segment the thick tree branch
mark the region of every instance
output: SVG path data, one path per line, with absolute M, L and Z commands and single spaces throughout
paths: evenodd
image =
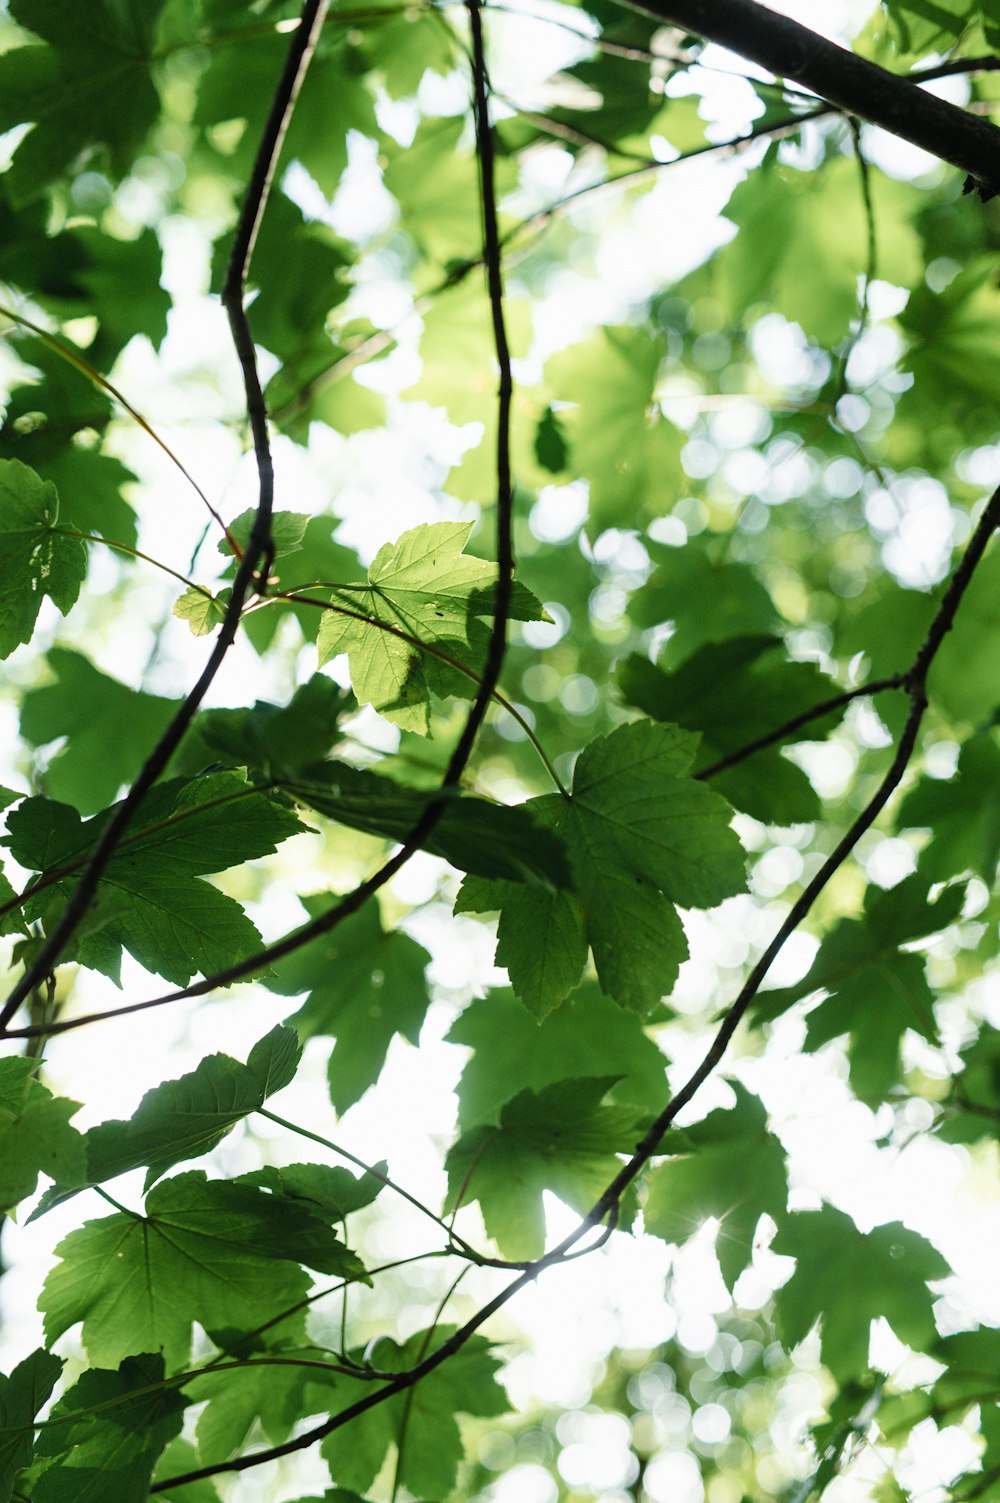
M 622 0 L 628 7 L 715 42 L 781 77 L 794 80 L 841 110 L 855 114 L 966 172 L 966 190 L 974 187 L 985 201 L 1000 191 L 1000 127 L 917 88 L 913 82 L 898 77 L 753 0 Z

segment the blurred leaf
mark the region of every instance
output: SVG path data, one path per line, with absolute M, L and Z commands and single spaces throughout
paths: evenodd
M 457 1414 L 496 1417 L 509 1411 L 507 1396 L 495 1377 L 499 1364 L 485 1338 L 474 1335 L 449 1359 L 410 1390 L 367 1412 L 347 1429 L 333 1432 L 322 1444 L 322 1453 L 334 1478 L 348 1487 L 366 1489 L 376 1476 L 390 1447 L 399 1446 L 405 1414 L 405 1440 L 398 1461 L 399 1480 L 413 1495 L 440 1499 L 450 1494 L 464 1450 Z M 436 1349 L 453 1334 L 454 1327 L 440 1326 L 428 1331 L 419 1331 L 401 1345 L 386 1336 L 379 1340 L 375 1354 L 381 1370 L 400 1371 L 415 1365 L 427 1352 Z M 350 1503 L 351 1496 L 335 1488 L 327 1497 L 331 1503 Z M 344 1387 L 345 1403 L 360 1396 L 357 1383 Z
M 556 1009 L 537 1022 L 508 990 L 492 990 L 485 998 L 474 1000 L 459 1016 L 447 1036 L 450 1042 L 472 1048 L 458 1085 L 459 1125 L 465 1129 L 496 1120 L 512 1089 L 530 1088 L 537 1091 L 570 1077 L 594 1076 L 601 1068 L 614 1070 L 619 1077 L 608 1093 L 611 1100 L 657 1112 L 667 1099 L 666 1060 L 634 1014 L 623 1013 L 591 982 L 584 985 Z
M 0 60 L 0 131 L 27 121 L 34 126 L 17 148 L 8 174 L 11 194 L 19 202 L 35 196 L 97 147 L 106 148 L 111 168 L 118 178 L 124 176 L 158 114 L 159 100 L 150 75 L 155 31 L 163 0 L 141 0 L 125 9 L 115 0 L 97 0 L 83 8 L 65 6 L 58 0 L 10 0 L 10 16 L 45 43 L 6 53 Z
M 52 647 L 46 657 L 55 681 L 27 691 L 23 699 L 20 720 L 21 735 L 38 748 L 65 737 L 65 742 L 49 761 L 44 778 L 45 789 L 55 798 L 73 804 L 85 815 L 101 809 L 135 776 L 177 710 L 180 702 L 136 690 L 99 671 L 85 656 L 69 648 Z M 115 727 L 114 738 L 107 735 L 109 724 Z
M 682 437 L 660 411 L 655 401 L 658 372 L 665 353 L 661 342 L 643 329 L 607 326 L 588 341 L 555 355 L 546 365 L 546 381 L 556 398 L 571 407 L 559 411 L 559 423 L 569 450 L 569 466 L 573 475 L 590 481 L 589 535 L 594 538 L 607 527 L 634 527 L 669 510 L 683 481 L 679 458 Z

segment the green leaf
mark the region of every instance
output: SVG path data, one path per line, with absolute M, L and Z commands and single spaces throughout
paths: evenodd
M 57 530 L 59 503 L 55 488 L 17 460 L 0 460 L 0 534 L 5 562 L 0 580 L 0 657 L 7 657 L 19 645 L 31 640 L 43 598 L 49 597 L 64 616 L 77 600 L 86 573 L 87 559 L 84 543 Z
M 331 1099 L 339 1114 L 345 1112 L 378 1079 L 392 1039 L 397 1033 L 415 1045 L 430 1001 L 424 973 L 431 956 L 404 932 L 383 929 L 377 903 L 370 901 L 336 928 L 275 963 L 275 975 L 266 979 L 269 988 L 286 996 L 309 993 L 303 1006 L 290 1021 L 304 1040 L 318 1034 L 334 1035 L 336 1041 L 327 1066 Z M 311 918 L 333 905 L 333 900 L 322 895 L 302 900 Z
M 647 1119 L 632 1107 L 601 1104 L 618 1077 L 605 1077 L 565 1080 L 537 1091 L 523 1090 L 502 1108 L 498 1125 L 484 1124 L 466 1131 L 448 1153 L 449 1204 L 479 1202 L 486 1228 L 504 1257 L 516 1260 L 535 1259 L 544 1251 L 545 1227 L 541 1193 L 548 1188 L 581 1214 L 590 1209 L 620 1166 L 617 1155 L 633 1151 Z
M 279 29 L 246 25 L 246 6 L 238 6 L 229 25 L 220 25 L 217 35 L 229 34 L 225 44 L 212 47 L 209 65 L 200 78 L 194 124 L 211 129 L 221 122 L 246 119 L 247 127 L 232 150 L 223 152 L 214 164 L 246 181 L 287 52 L 287 38 Z M 354 73 L 351 48 L 345 48 L 334 27 L 320 41 L 300 91 L 286 138 L 287 156 L 301 161 L 328 199 L 334 197 L 347 164 L 347 132 L 357 130 L 370 137 L 377 134 L 373 96 Z
M 733 752 L 770 733 L 836 694 L 838 687 L 812 664 L 786 661 L 781 640 L 760 635 L 706 644 L 670 673 L 635 653 L 618 663 L 615 678 L 624 700 L 658 721 L 674 723 L 702 734 L 694 771 L 700 773 Z M 837 712 L 813 720 L 734 768 L 713 777 L 712 785 L 737 807 L 763 822 L 789 824 L 808 821 L 819 816 L 820 802 L 804 772 L 779 754 L 779 747 L 798 740 L 821 740 L 836 724 Z
M 385 1187 L 386 1163 L 375 1166 L 376 1172 L 366 1172 L 358 1178 L 342 1167 L 307 1163 L 280 1167 L 270 1166 L 240 1176 L 239 1182 L 258 1185 L 277 1195 L 287 1196 L 291 1202 L 306 1202 L 309 1208 L 326 1220 L 340 1222 L 354 1212 L 372 1204 Z
M 130 1120 L 108 1120 L 90 1129 L 84 1136 L 86 1158 L 84 1176 L 73 1181 L 55 1175 L 57 1183 L 43 1198 L 34 1214 L 39 1216 L 86 1186 L 99 1184 L 141 1166 L 149 1166 L 144 1185 L 147 1189 L 173 1165 L 209 1152 L 245 1117 L 263 1105 L 265 1100 L 288 1084 L 294 1076 L 302 1052 L 292 1029 L 279 1025 L 251 1049 L 246 1066 L 225 1054 L 208 1055 L 191 1073 L 148 1090 Z
M 846 335 L 859 313 L 858 278 L 868 272 L 869 232 L 860 173 L 856 163 L 840 155 L 817 170 L 801 171 L 779 162 L 773 147 L 763 165 L 733 192 L 725 211 L 741 232 L 719 253 L 715 262 L 720 288 L 733 320 L 745 318 L 758 304 L 775 310 L 825 346 L 834 345 Z M 892 180 L 869 163 L 866 176 L 877 227 L 878 276 L 905 288 L 914 285 L 922 274 L 919 239 L 911 221 L 918 202 L 910 186 Z M 756 253 L 763 239 L 775 245 L 775 255 L 763 257 Z
M 35 1191 L 39 1171 L 44 1172 L 57 1182 L 82 1186 L 86 1178 L 85 1137 L 70 1125 L 69 1119 L 81 1108 L 79 1103 L 52 1095 L 36 1078 L 37 1062 L 31 1059 L 9 1057 L 0 1059 L 0 1211 L 7 1211 Z
M 79 959 L 117 980 L 122 946 L 148 969 L 182 986 L 199 970 L 206 974 L 254 952 L 261 943 L 256 929 L 235 901 L 204 881 L 191 880 L 272 853 L 278 843 L 303 828 L 289 809 L 252 790 L 238 774 L 227 771 L 189 780 L 179 779 L 158 785 L 148 796 L 105 871 L 79 947 Z M 41 873 L 53 863 L 72 871 L 82 865 L 112 810 L 82 822 L 74 808 L 44 799 L 25 799 L 8 818 L 8 844 L 19 863 Z M 25 917 L 51 922 L 76 884 L 69 875 L 25 904 Z
M 983 800 L 983 790 L 1000 785 L 1000 750 L 991 734 L 984 733 L 963 743 L 954 777 L 947 780 L 925 776 L 909 793 L 900 806 L 898 821 L 900 828 L 927 827 L 932 837 L 919 855 L 918 868 L 932 880 L 945 880 L 969 870 L 979 874 L 992 888 L 1000 861 L 1000 811 L 993 800 Z
M 902 1040 L 907 1028 L 934 1042 L 938 1037 L 933 1011 L 934 996 L 926 979 L 924 958 L 918 954 L 902 952 L 900 947 L 944 928 L 960 915 L 965 888 L 950 887 L 931 905 L 927 878 L 915 874 L 888 891 L 869 887 L 861 919 L 841 919 L 824 940 L 807 974 L 796 985 L 760 994 L 758 1012 L 769 1018 L 779 1015 L 797 1000 L 823 989 L 828 995 L 807 1015 L 806 1051 L 812 1052 L 842 1034 L 850 1034 L 849 1054 L 852 1086 L 860 1098 L 880 1101 L 899 1077 Z
M 190 586 L 177 598 L 172 609 L 172 614 L 179 619 L 186 621 L 193 635 L 199 637 L 206 635 L 224 622 L 231 591 L 227 589 L 216 595 L 200 587 Z
M 245 768 L 267 780 L 291 778 L 326 755 L 341 736 L 340 719 L 353 705 L 352 697 L 323 674 L 315 674 L 296 689 L 288 704 L 281 706 L 261 700 L 246 708 L 208 710 L 198 714 L 177 758 L 184 768 L 194 770 L 212 762 Z
M 0 1374 L 0 1501 L 9 1503 L 17 1473 L 31 1464 L 34 1448 L 35 1417 L 47 1401 L 61 1373 L 63 1361 L 50 1352 L 38 1349 L 18 1365 L 9 1376 Z
M 438 523 L 415 528 L 380 549 L 368 570 L 368 585 L 334 591 L 330 599 L 335 609 L 324 612 L 319 627 L 320 664 L 348 652 L 352 685 L 357 698 L 406 729 L 427 733 L 431 691 L 474 698 L 488 635 L 480 619 L 493 614 L 497 565 L 462 554 L 472 524 Z M 522 586 L 514 591 L 511 619 L 547 620 L 545 610 Z M 421 649 L 426 643 L 469 670 L 471 677 Z
M 198 1465 L 198 1455 L 193 1445 L 182 1437 L 177 1437 L 165 1448 L 154 1473 L 154 1482 L 165 1481 L 196 1469 Z M 204 1479 L 169 1489 L 169 1493 L 174 1503 L 220 1503 L 219 1494 L 210 1480 Z
M 549 894 L 539 898 L 533 922 L 522 897 L 516 898 L 506 883 L 470 884 L 460 897 L 460 910 L 500 908 L 498 962 L 507 966 L 514 988 L 533 1012 L 543 1013 L 559 1003 L 579 977 L 583 933 L 589 942 L 602 989 L 622 1005 L 646 1013 L 671 989 L 688 948 L 675 906 L 710 907 L 744 888 L 742 849 L 729 824 L 730 810 L 721 797 L 686 776 L 697 748 L 697 738 L 685 731 L 640 720 L 590 742 L 576 763 L 571 799 L 550 795 L 530 802 L 527 808 L 564 837 L 576 894 Z
M 333 1432 L 322 1444 L 322 1453 L 334 1478 L 348 1488 L 367 1489 L 379 1471 L 390 1447 L 398 1446 L 405 1414 L 405 1443 L 399 1457 L 399 1480 L 414 1497 L 446 1498 L 454 1486 L 464 1448 L 457 1418 L 459 1413 L 492 1418 L 506 1413 L 511 1406 L 495 1375 L 500 1365 L 485 1338 L 474 1335 L 451 1357 L 410 1390 L 365 1413 L 342 1430 Z M 434 1330 L 417 1332 L 401 1345 L 385 1336 L 378 1343 L 374 1357 L 381 1370 L 405 1370 L 445 1342 L 455 1328 L 441 1325 Z M 370 1388 L 349 1393 L 352 1400 Z M 337 1489 L 330 1497 L 340 1499 Z
M 310 516 L 306 513 L 277 511 L 272 514 L 270 532 L 275 559 L 298 551 L 302 546 Z M 242 549 L 246 550 L 256 515 L 256 508 L 248 508 L 228 525 L 228 532 Z M 233 550 L 228 537 L 223 537 L 218 544 L 218 552 L 233 557 Z
M 423 118 L 411 143 L 404 148 L 389 142 L 382 182 L 399 203 L 402 224 L 428 256 L 444 265 L 452 261 L 473 260 L 480 254 L 482 237 L 476 159 L 469 147 L 458 149 L 466 128 L 462 115 L 443 118 Z
M 175 714 L 179 701 L 132 689 L 100 671 L 85 656 L 68 648 L 52 647 L 46 657 L 56 680 L 27 692 L 21 704 L 20 734 L 38 748 L 65 737 L 65 743 L 51 758 L 45 772 L 45 789 L 55 798 L 74 805 L 85 815 L 103 808 L 133 778 Z M 111 724 L 116 728 L 114 738 L 106 733 Z
M 501 877 L 548 888 L 568 883 L 569 878 L 562 843 L 535 814 L 538 800 L 525 805 L 505 806 L 447 791 L 444 795 L 444 811 L 421 847 L 461 869 L 489 877 Z M 283 781 L 283 786 L 297 801 L 337 822 L 362 831 L 396 841 L 405 841 L 436 793 L 405 787 L 390 779 L 331 760 Z
M 945 1141 L 955 1143 L 974 1143 L 988 1137 L 1000 1137 L 1000 1031 L 985 1022 L 975 1040 L 960 1055 L 961 1070 L 954 1078 L 950 1095 L 944 1103 L 945 1114 L 937 1129 L 937 1134 Z
M 483 1123 L 496 1122 L 512 1091 L 528 1087 L 536 1091 L 570 1077 L 596 1076 L 601 1069 L 614 1070 L 618 1077 L 608 1094 L 612 1101 L 631 1104 L 656 1113 L 667 1100 L 666 1060 L 634 1014 L 624 1013 L 602 995 L 594 983 L 585 983 L 576 993 L 537 1023 L 508 990 L 496 990 L 473 1002 L 459 1016 L 447 1036 L 449 1042 L 467 1046 L 475 1051 L 467 1062 L 458 1085 L 459 1125 L 464 1130 Z
M 550 405 L 545 410 L 537 426 L 534 443 L 536 459 L 542 468 L 557 475 L 565 471 L 568 463 L 569 449 L 559 418 Z
M 588 341 L 555 355 L 546 365 L 546 383 L 558 400 L 572 405 L 559 413 L 560 426 L 569 448 L 571 472 L 590 481 L 589 534 L 594 538 L 607 527 L 633 527 L 668 510 L 682 481 L 679 457 L 682 439 L 676 428 L 662 415 L 655 400 L 658 372 L 665 353 L 661 341 L 643 330 L 630 327 L 606 327 Z
M 724 642 L 752 635 L 772 634 L 779 621 L 778 614 L 767 590 L 748 565 L 716 557 L 714 548 L 699 546 L 698 539 L 684 547 L 670 547 L 647 540 L 645 545 L 656 566 L 648 581 L 632 597 L 627 611 L 636 626 L 646 629 L 670 623 L 675 627 L 660 658 L 660 667 L 670 669 L 688 658 L 704 644 Z
M 164 1364 L 162 1356 L 147 1354 L 127 1359 L 116 1372 L 96 1369 L 84 1372 L 75 1385 L 59 1399 L 36 1445 L 37 1455 L 65 1458 L 46 1468 L 34 1486 L 32 1497 L 40 1503 L 92 1503 L 96 1499 L 114 1497 L 117 1503 L 145 1503 L 153 1470 L 164 1446 L 180 1432 L 188 1399 L 175 1389 L 163 1386 Z
M 83 1342 L 94 1364 L 114 1364 L 127 1355 L 160 1350 L 171 1371 L 188 1361 L 192 1320 L 209 1329 L 254 1330 L 304 1297 L 309 1282 L 299 1263 L 349 1279 L 364 1277 L 361 1264 L 321 1219 L 282 1196 L 276 1198 L 253 1186 L 208 1181 L 200 1171 L 190 1171 L 157 1185 L 146 1198 L 146 1216 L 123 1212 L 85 1224 L 65 1238 L 55 1250 L 61 1261 L 50 1272 L 38 1303 L 45 1314 L 46 1337 L 51 1341 L 82 1320 Z
M 164 0 L 142 0 L 123 9 L 115 0 L 97 0 L 84 8 L 66 7 L 57 0 L 10 0 L 10 16 L 49 45 L 18 49 L 0 57 L 0 131 L 28 121 L 35 125 L 16 150 L 9 173 L 12 196 L 21 201 L 33 197 L 99 147 L 105 147 L 114 175 L 123 177 L 158 114 L 159 100 L 151 79 L 155 27 Z
M 136 511 L 121 495 L 121 487 L 136 478 L 120 460 L 80 441 L 105 432 L 112 413 L 110 400 L 82 374 L 38 338 L 10 338 L 20 358 L 39 373 L 40 380 L 29 375 L 12 391 L 0 428 L 0 458 L 19 460 L 54 483 L 58 494 L 60 523 L 131 545 L 137 542 Z
M 197 1423 L 198 1457 L 203 1464 L 217 1463 L 239 1452 L 256 1423 L 271 1444 L 282 1444 L 301 1419 L 334 1408 L 332 1393 L 336 1380 L 332 1372 L 327 1379 L 319 1368 L 293 1364 L 295 1356 L 317 1364 L 329 1359 L 329 1354 L 306 1345 L 289 1345 L 284 1322 L 246 1350 L 240 1347 L 240 1358 L 251 1356 L 257 1365 L 202 1374 L 185 1386 L 192 1403 L 208 1402 Z
M 683 1150 L 646 1176 L 647 1195 L 643 1208 L 645 1230 L 669 1242 L 684 1243 L 710 1217 L 720 1222 L 714 1245 L 723 1276 L 730 1290 L 751 1258 L 759 1216 L 765 1213 L 777 1220 L 785 1216 L 788 1194 L 785 1154 L 779 1140 L 768 1131 L 767 1115 L 761 1102 L 736 1082 L 731 1082 L 737 1098 L 734 1108 L 718 1110 L 683 1131 Z M 670 1152 L 670 1137 L 666 1138 L 665 1151 Z
M 943 1279 L 950 1269 L 939 1253 L 922 1237 L 897 1222 L 877 1227 L 869 1234 L 861 1233 L 849 1216 L 827 1205 L 821 1211 L 795 1214 L 783 1222 L 771 1250 L 797 1258 L 795 1273 L 776 1295 L 776 1319 L 782 1338 L 789 1347 L 804 1339 L 819 1318 L 821 1326 L 822 1359 L 840 1385 L 867 1369 L 871 1320 L 885 1316 L 897 1336 L 920 1351 L 936 1335 L 928 1280 Z

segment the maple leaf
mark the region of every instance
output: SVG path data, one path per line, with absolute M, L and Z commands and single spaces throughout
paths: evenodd
M 455 911 L 485 911 L 500 907 L 497 961 L 508 968 L 513 988 L 531 1010 L 542 1014 L 558 1004 L 578 980 L 589 942 L 602 989 L 622 1005 L 646 1012 L 670 991 L 688 949 L 675 903 L 706 908 L 740 891 L 744 885 L 742 849 L 729 824 L 731 809 L 718 794 L 687 777 L 697 745 L 697 736 L 673 727 L 640 720 L 589 743 L 576 763 L 571 798 L 547 795 L 525 806 L 541 825 L 551 827 L 566 843 L 575 891 L 532 894 L 529 906 L 524 889 L 505 882 L 465 880 Z
M 31 640 L 43 598 L 48 596 L 64 616 L 75 604 L 86 573 L 87 557 L 83 542 L 58 530 L 59 502 L 55 487 L 18 460 L 0 460 L 0 543 L 3 549 L 3 568 L 0 574 L 0 657 L 7 657 L 16 647 Z
M 431 692 L 473 697 L 489 633 L 481 618 L 493 615 L 498 566 L 462 553 L 473 524 L 438 523 L 414 528 L 379 550 L 369 569 L 367 586 L 340 587 L 330 596 L 333 609 L 323 613 L 318 641 L 321 664 L 346 651 L 355 695 L 402 728 L 427 733 Z M 510 618 L 529 621 L 549 619 L 540 603 L 524 587 L 515 587 Z M 435 648 L 441 657 L 422 649 L 422 643 Z

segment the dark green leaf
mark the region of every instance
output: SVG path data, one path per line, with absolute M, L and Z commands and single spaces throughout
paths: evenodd
M 50 1427 L 42 1431 L 36 1447 L 37 1455 L 61 1458 L 44 1470 L 31 1495 L 41 1503 L 93 1503 L 100 1498 L 114 1498 L 122 1503 L 146 1503 L 152 1471 L 165 1445 L 179 1434 L 188 1400 L 173 1388 L 163 1386 L 164 1358 L 147 1354 L 125 1360 L 118 1371 L 87 1370 L 51 1410 Z
M 501 1109 L 498 1125 L 481 1125 L 464 1133 L 450 1151 L 447 1160 L 450 1203 L 478 1201 L 489 1233 L 505 1257 L 517 1260 L 537 1258 L 544 1249 L 543 1191 L 549 1189 L 581 1213 L 588 1211 L 620 1166 L 617 1154 L 632 1152 L 644 1128 L 645 1118 L 630 1106 L 601 1105 L 617 1076 L 560 1081 L 539 1091 L 522 1090 Z
M 284 995 L 308 994 L 305 1004 L 290 1020 L 304 1040 L 319 1033 L 333 1035 L 336 1041 L 327 1067 L 331 1099 L 338 1112 L 343 1113 L 378 1079 L 391 1041 L 397 1033 L 415 1045 L 430 1001 L 424 973 L 431 956 L 404 932 L 383 930 L 377 903 L 371 901 L 336 928 L 278 961 L 266 985 Z M 334 900 L 320 896 L 302 900 L 311 918 L 332 906 Z
M 941 1279 L 948 1273 L 948 1264 L 925 1239 L 896 1222 L 875 1228 L 869 1235 L 859 1231 L 850 1217 L 828 1205 L 820 1211 L 796 1214 L 783 1222 L 771 1249 L 797 1258 L 795 1273 L 777 1294 L 776 1319 L 784 1340 L 789 1347 L 802 1340 L 819 1318 L 821 1326 L 822 1359 L 839 1383 L 862 1374 L 867 1367 L 871 1320 L 884 1316 L 899 1338 L 920 1350 L 935 1334 L 928 1280 Z
M 47 44 L 6 53 L 0 60 L 0 129 L 5 130 L 26 121 L 35 125 L 18 147 L 9 173 L 12 195 L 21 201 L 36 195 L 97 147 L 106 147 L 112 171 L 123 177 L 157 115 L 159 102 L 151 77 L 154 32 L 164 0 L 141 0 L 124 8 L 114 0 L 96 0 L 85 8 L 67 7 L 58 0 L 10 0 L 12 18 Z
M 112 1364 L 129 1355 L 150 1350 L 161 1351 L 171 1371 L 187 1361 L 192 1320 L 210 1329 L 252 1330 L 302 1300 L 310 1282 L 298 1263 L 349 1278 L 364 1277 L 360 1263 L 324 1223 L 305 1208 L 251 1186 L 207 1181 L 202 1173 L 193 1170 L 157 1185 L 146 1198 L 146 1216 L 122 1213 L 87 1223 L 64 1239 L 55 1250 L 62 1261 L 49 1273 L 40 1301 L 49 1341 L 82 1320 L 84 1343 L 93 1362 Z
M 127 949 L 140 963 L 177 984 L 186 984 L 195 972 L 219 970 L 260 947 L 259 935 L 237 902 L 207 883 L 191 879 L 272 853 L 278 843 L 303 828 L 289 809 L 251 789 L 237 773 L 226 772 L 162 784 L 145 799 L 138 817 L 106 869 L 79 948 L 79 960 L 117 979 L 121 947 Z M 109 811 L 82 823 L 74 808 L 39 798 L 24 800 L 8 819 L 8 842 L 18 862 L 40 872 L 53 862 L 72 871 L 80 866 L 102 830 Z M 69 875 L 25 904 L 25 916 L 50 921 L 76 883 Z
M 646 1178 L 648 1190 L 643 1209 L 645 1230 L 669 1242 L 684 1243 L 709 1217 L 719 1222 L 715 1248 L 726 1285 L 731 1289 L 751 1257 L 757 1224 L 762 1213 L 782 1219 L 787 1207 L 788 1190 L 784 1151 L 778 1139 L 768 1131 L 766 1113 L 760 1101 L 733 1081 L 737 1099 L 734 1108 L 718 1110 L 684 1131 L 682 1149 Z M 669 1135 L 662 1147 L 671 1152 Z
M 697 738 L 685 731 L 640 720 L 592 741 L 577 760 L 571 799 L 550 794 L 527 805 L 566 840 L 576 894 L 548 894 L 538 904 L 533 922 L 521 895 L 509 917 L 507 905 L 513 895 L 507 883 L 470 884 L 458 902 L 462 910 L 502 907 L 497 960 L 508 967 L 513 987 L 532 1010 L 542 1014 L 560 1002 L 579 977 L 585 933 L 603 990 L 624 1006 L 646 1013 L 670 990 L 688 950 L 675 904 L 707 908 L 740 891 L 744 885 L 742 849 L 729 826 L 730 809 L 716 793 L 686 777 L 697 748 Z
M 637 654 L 628 657 L 618 664 L 615 677 L 624 700 L 657 720 L 678 724 L 702 734 L 694 771 L 700 772 L 834 696 L 838 688 L 812 664 L 785 661 L 781 640 L 762 636 L 739 638 L 701 646 L 679 668 L 667 672 Z M 780 755 L 779 748 L 794 741 L 822 739 L 836 724 L 837 713 L 820 716 L 738 765 L 713 777 L 711 784 L 738 808 L 763 821 L 786 825 L 817 818 L 821 804 L 804 772 Z
M 63 1361 L 50 1352 L 38 1349 L 11 1371 L 10 1376 L 0 1375 L 0 1501 L 9 1503 L 16 1475 L 33 1460 L 35 1417 L 47 1401 L 61 1373 Z
M 568 876 L 562 842 L 534 814 L 536 803 L 511 807 L 489 803 L 485 799 L 444 794 L 444 812 L 422 846 L 461 869 L 489 877 L 503 877 L 547 887 L 567 884 Z M 397 841 L 406 840 L 433 796 L 341 762 L 329 761 L 284 782 L 285 789 L 300 802 L 331 819 L 355 829 Z
M 83 1179 L 52 1175 L 58 1181 L 42 1200 L 34 1215 L 42 1214 L 88 1185 L 100 1184 L 136 1168 L 149 1165 L 144 1185 L 147 1189 L 173 1165 L 211 1151 L 234 1126 L 292 1080 L 302 1051 L 292 1029 L 279 1025 L 253 1047 L 245 1065 L 225 1054 L 208 1055 L 193 1072 L 148 1090 L 131 1119 L 105 1121 L 84 1134 L 86 1159 Z

